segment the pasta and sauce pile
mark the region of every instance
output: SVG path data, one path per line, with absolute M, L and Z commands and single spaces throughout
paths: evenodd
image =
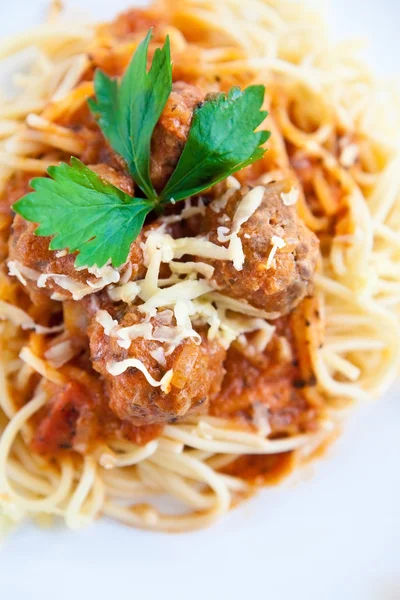
M 400 154 L 394 132 L 400 123 L 395 90 L 378 85 L 359 60 L 351 44 L 332 45 L 319 14 L 288 0 L 161 0 L 149 8 L 128 10 L 110 23 L 96 26 L 68 22 L 54 2 L 48 22 L 0 44 L 1 69 L 12 74 L 13 90 L 0 101 L 0 518 L 8 525 L 24 519 L 62 517 L 70 528 L 79 528 L 104 515 L 140 528 L 176 532 L 208 526 L 260 486 L 275 482 L 308 459 L 334 438 L 349 407 L 384 393 L 396 377 L 400 363 Z

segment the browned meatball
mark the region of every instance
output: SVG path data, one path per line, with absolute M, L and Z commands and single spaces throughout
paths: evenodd
M 64 254 L 49 250 L 50 237 L 43 237 L 35 235 L 37 225 L 27 221 L 17 214 L 13 223 L 9 244 L 9 265 L 12 269 L 12 261 L 16 261 L 16 269 L 20 271 L 26 282 L 26 288 L 33 302 L 38 305 L 48 302 L 49 297 L 55 294 L 54 299 L 67 299 L 73 297 L 73 282 L 80 283 L 82 287 L 88 285 L 88 281 L 95 285 L 99 280 L 95 274 L 90 273 L 87 269 L 78 270 L 73 266 L 77 254 Z M 132 265 L 131 280 L 140 279 L 145 275 L 146 268 L 143 264 L 143 254 L 140 244 L 145 241 L 145 233 L 149 228 L 145 228 L 131 247 L 128 262 Z M 65 280 L 64 285 L 59 285 L 52 277 L 45 280 L 44 287 L 39 288 L 37 284 L 38 276 L 48 274 L 57 274 L 69 277 L 69 281 Z
M 116 339 L 105 334 L 103 326 L 98 323 L 95 315 L 92 319 L 89 329 L 91 356 L 94 368 L 103 375 L 107 383 L 110 400 L 110 407 L 119 418 L 128 420 L 137 425 L 171 422 L 194 412 L 206 410 L 209 399 L 213 397 L 219 392 L 224 373 L 223 362 L 226 352 L 218 342 L 208 340 L 205 331 L 199 330 L 201 343 L 197 344 L 189 339 L 184 339 L 170 355 L 163 357 L 162 349 L 166 347 L 161 342 L 139 338 L 134 339 L 128 349 L 121 348 Z M 152 377 L 158 381 L 172 368 L 173 374 L 168 388 L 163 392 L 160 387 L 153 387 L 147 380 L 141 371 L 134 367 L 130 367 L 118 376 L 111 375 L 106 366 L 112 363 L 119 362 L 129 358 L 140 359 Z M 117 319 L 120 327 L 128 327 L 143 321 L 143 316 L 135 306 L 128 306 L 121 310 L 114 307 L 107 308 L 115 320 Z M 154 325 L 160 324 L 156 316 L 150 321 Z M 161 363 L 158 355 L 161 351 Z
M 241 225 L 238 235 L 241 241 L 245 259 L 242 270 L 237 270 L 232 261 L 208 261 L 215 269 L 213 278 L 222 293 L 234 298 L 247 301 L 252 305 L 272 313 L 287 314 L 308 294 L 312 285 L 313 276 L 319 256 L 319 241 L 298 217 L 294 206 L 285 206 L 281 194 L 290 192 L 292 184 L 286 181 L 273 183 L 265 187 L 264 194 L 260 205 L 245 223 Z M 208 234 L 210 240 L 219 245 L 229 245 L 221 243 L 221 226 L 227 227 L 222 233 L 229 234 L 235 212 L 244 196 L 249 192 L 249 188 L 243 187 L 232 194 L 224 207 L 215 212 L 212 204 L 207 210 L 203 225 L 203 232 Z M 285 245 L 277 250 L 273 258 L 269 255 L 277 238 L 284 241 Z
M 67 299 L 73 297 L 73 282 L 77 282 L 83 286 L 100 282 L 95 273 L 91 273 L 86 269 L 78 270 L 73 266 L 77 254 L 65 254 L 61 252 L 49 250 L 50 237 L 45 237 L 34 235 L 37 225 L 27 221 L 17 214 L 14 219 L 9 244 L 9 260 L 17 262 L 17 271 L 22 264 L 22 274 L 26 282 L 26 288 L 34 304 L 46 304 L 52 294 L 57 299 L 63 297 Z M 158 228 L 161 223 L 157 220 L 144 228 L 131 247 L 127 261 L 130 270 L 130 280 L 142 279 L 145 275 L 146 269 L 143 263 L 143 256 L 142 245 L 146 240 L 148 230 Z M 133 179 L 126 173 L 115 169 L 106 164 L 88 165 L 102 178 L 131 196 L 134 192 Z M 44 287 L 38 288 L 37 283 L 38 276 L 52 273 L 66 276 L 72 281 L 65 284 L 70 290 L 59 284 L 52 278 L 47 279 Z M 172 234 L 179 235 L 179 224 L 173 224 L 168 231 Z M 25 269 L 32 269 L 31 273 Z M 125 271 L 124 267 L 121 272 Z
M 154 131 L 151 143 L 151 156 L 150 173 L 153 184 L 158 191 L 164 187 L 178 162 L 189 133 L 193 112 L 196 106 L 204 99 L 204 95 L 199 88 L 183 82 L 177 82 L 173 84 L 173 89 Z

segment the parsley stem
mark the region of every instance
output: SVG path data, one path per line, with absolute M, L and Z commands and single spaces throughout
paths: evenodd
M 164 211 L 163 208 L 160 197 L 158 195 L 153 201 L 152 199 L 154 209 L 158 216 L 162 215 Z

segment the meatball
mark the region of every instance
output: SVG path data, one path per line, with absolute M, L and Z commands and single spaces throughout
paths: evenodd
M 297 215 L 295 208 L 284 204 L 281 194 L 290 192 L 292 185 L 289 181 L 272 183 L 265 188 L 261 203 L 247 221 L 242 224 L 238 233 L 242 246 L 245 259 L 242 270 L 237 270 L 232 261 L 218 260 L 208 261 L 215 269 L 213 278 L 221 293 L 248 302 L 253 306 L 272 313 L 287 314 L 311 291 L 313 275 L 319 258 L 319 243 L 317 238 L 304 224 Z M 222 209 L 220 201 L 213 202 L 207 209 L 203 224 L 203 233 L 207 233 L 210 241 L 222 246 L 221 234 L 229 235 L 231 225 L 236 211 L 241 201 L 249 191 L 249 187 L 242 187 L 231 195 Z M 271 252 L 275 240 L 282 244 L 272 257 Z
M 16 261 L 15 267 L 17 271 L 22 267 L 22 274 L 26 282 L 26 288 L 33 302 L 37 305 L 47 304 L 51 296 L 67 299 L 73 296 L 75 282 L 84 286 L 90 284 L 94 285 L 100 281 L 95 272 L 91 272 L 86 269 L 77 270 L 74 266 L 76 254 L 63 254 L 63 252 L 49 250 L 50 237 L 35 236 L 36 224 L 27 221 L 17 214 L 13 222 L 11 234 L 9 240 L 9 258 L 10 262 Z M 144 227 L 137 239 L 132 243 L 127 260 L 127 267 L 121 268 L 121 275 L 128 268 L 130 272 L 129 279 L 134 280 L 143 278 L 147 272 L 144 265 L 142 245 L 145 243 L 148 232 L 153 229 L 157 229 L 161 223 L 159 219 L 150 224 Z M 107 164 L 89 165 L 100 177 L 122 190 L 131 196 L 134 190 L 132 178 L 124 172 L 115 170 Z M 44 288 L 37 287 L 38 276 L 47 274 L 58 274 L 70 278 L 63 287 L 61 279 L 56 282 L 55 278 L 46 279 Z M 180 236 L 180 223 L 175 223 L 167 227 L 167 231 L 174 236 Z M 11 266 L 11 273 L 15 274 Z
M 106 335 L 104 328 L 94 315 L 89 327 L 91 357 L 94 369 L 103 375 L 107 383 L 110 400 L 110 407 L 119 418 L 128 420 L 135 425 L 139 425 L 172 422 L 191 413 L 206 410 L 209 400 L 219 392 L 224 373 L 223 363 L 226 352 L 218 342 L 207 339 L 205 330 L 199 330 L 200 344 L 188 338 L 182 341 L 170 355 L 164 351 L 165 347 L 162 342 L 140 338 L 133 339 L 128 349 L 122 348 L 116 338 Z M 173 373 L 169 388 L 162 391 L 160 387 L 153 387 L 140 370 L 130 367 L 119 375 L 111 375 L 107 367 L 110 363 L 119 362 L 129 358 L 140 359 L 154 380 L 160 381 L 167 371 L 172 369 Z M 118 321 L 119 327 L 128 327 L 143 322 L 145 316 L 140 313 L 137 307 L 131 306 L 122 308 L 108 307 L 111 314 Z M 160 317 L 150 319 L 153 326 L 161 325 Z M 170 325 L 174 326 L 174 318 Z
M 156 126 L 152 137 L 151 146 L 150 175 L 154 186 L 158 192 L 163 188 L 172 174 L 178 162 L 188 135 L 194 109 L 204 99 L 204 95 L 199 88 L 183 82 L 175 82 L 171 94 Z
M 308 401 L 305 389 L 315 383 L 313 379 L 308 382 L 303 381 L 295 339 L 292 332 L 293 322 L 292 314 L 275 321 L 275 333 L 266 350 L 262 353 L 249 353 L 240 345 L 234 344 L 229 348 L 224 365 L 226 372 L 221 391 L 210 403 L 209 413 L 219 418 L 238 419 L 254 425 L 260 429 L 265 428 L 275 435 L 294 435 L 315 429 L 317 414 L 317 408 Z M 308 352 L 302 348 L 301 352 Z
M 13 267 L 16 271 L 20 271 L 26 282 L 26 289 L 33 303 L 37 305 L 42 305 L 47 303 L 50 297 L 67 299 L 73 297 L 74 287 L 74 281 L 82 287 L 89 283 L 93 285 L 100 281 L 95 273 L 91 273 L 86 269 L 77 270 L 74 266 L 76 255 L 49 250 L 50 237 L 45 237 L 34 235 L 37 225 L 27 221 L 17 214 L 13 221 L 12 231 L 9 242 L 9 261 L 10 273 L 15 274 Z M 147 269 L 143 264 L 143 253 L 140 245 L 145 241 L 145 234 L 149 228 L 145 228 L 131 246 L 127 262 L 133 267 L 129 279 L 133 280 L 143 278 Z M 57 274 L 68 277 L 64 284 L 60 278 L 56 283 L 56 278 L 49 278 L 45 280 L 45 287 L 39 288 L 37 284 L 38 276 L 48 274 Z

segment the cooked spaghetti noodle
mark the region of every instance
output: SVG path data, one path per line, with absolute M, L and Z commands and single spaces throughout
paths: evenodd
M 286 0 L 181 0 L 165 0 L 146 10 L 132 10 L 110 23 L 96 27 L 68 23 L 54 12 L 48 23 L 0 43 L 5 72 L 13 72 L 14 98 L 3 97 L 0 104 L 0 250 L 3 263 L 0 282 L 1 355 L 0 374 L 0 515 L 12 522 L 45 514 L 63 518 L 70 528 L 79 528 L 103 514 L 142 529 L 185 531 L 207 526 L 289 465 L 298 465 L 334 434 L 345 408 L 383 394 L 396 377 L 400 363 L 400 153 L 393 133 L 400 124 L 396 91 L 379 86 L 355 54 L 351 44 L 331 45 L 319 14 Z M 290 177 L 295 185 L 281 194 L 284 205 L 295 207 L 301 220 L 319 238 L 321 256 L 312 296 L 308 296 L 287 316 L 247 314 L 239 300 L 222 298 L 205 283 L 214 275 L 203 247 L 196 262 L 180 262 L 184 240 L 169 241 L 172 251 L 171 273 L 154 284 L 158 290 L 171 289 L 192 272 L 205 295 L 192 301 L 211 329 L 217 314 L 222 318 L 221 343 L 232 344 L 220 393 L 210 403 L 209 410 L 127 432 L 115 416 L 93 441 L 79 440 L 71 447 L 43 451 L 35 433 L 54 408 L 54 398 L 73 382 L 93 390 L 103 379 L 87 366 L 69 324 L 79 328 L 80 315 L 75 306 L 86 296 L 110 287 L 110 297 L 127 303 L 138 294 L 137 283 L 109 271 L 77 288 L 60 272 L 44 276 L 9 259 L 7 246 L 13 216 L 8 207 L 26 192 L 29 179 L 74 154 L 89 163 L 87 148 L 98 143 L 94 131 L 81 122 L 87 98 L 93 95 L 93 70 L 97 67 L 120 76 L 150 25 L 154 28 L 151 49 L 159 48 L 170 35 L 174 80 L 193 84 L 211 92 L 258 83 L 266 84 L 267 126 L 272 132 L 265 157 L 237 174 L 232 186 L 264 186 Z M 25 284 L 33 279 L 44 286 L 53 277 L 56 303 L 64 305 L 62 323 L 59 308 L 41 309 L 26 295 Z M 172 377 L 156 378 L 139 362 L 108 364 L 109 373 L 137 368 L 150 384 L 168 391 Z M 97 324 L 111 337 L 130 343 L 106 311 L 98 311 Z M 272 269 L 288 242 L 276 235 L 265 268 Z M 268 359 L 268 375 L 260 383 L 253 354 L 257 351 Z M 247 369 L 256 393 L 237 392 L 237 371 L 242 378 Z M 161 510 L 164 495 L 175 498 L 181 510 L 168 515 Z M 188 219 L 204 206 L 185 204 Z M 283 407 L 274 408 L 275 397 L 288 399 Z M 164 354 L 154 350 L 155 360 L 166 362 Z M 72 291 L 74 300 L 65 302 L 65 289 Z M 150 285 L 150 264 L 145 280 Z

